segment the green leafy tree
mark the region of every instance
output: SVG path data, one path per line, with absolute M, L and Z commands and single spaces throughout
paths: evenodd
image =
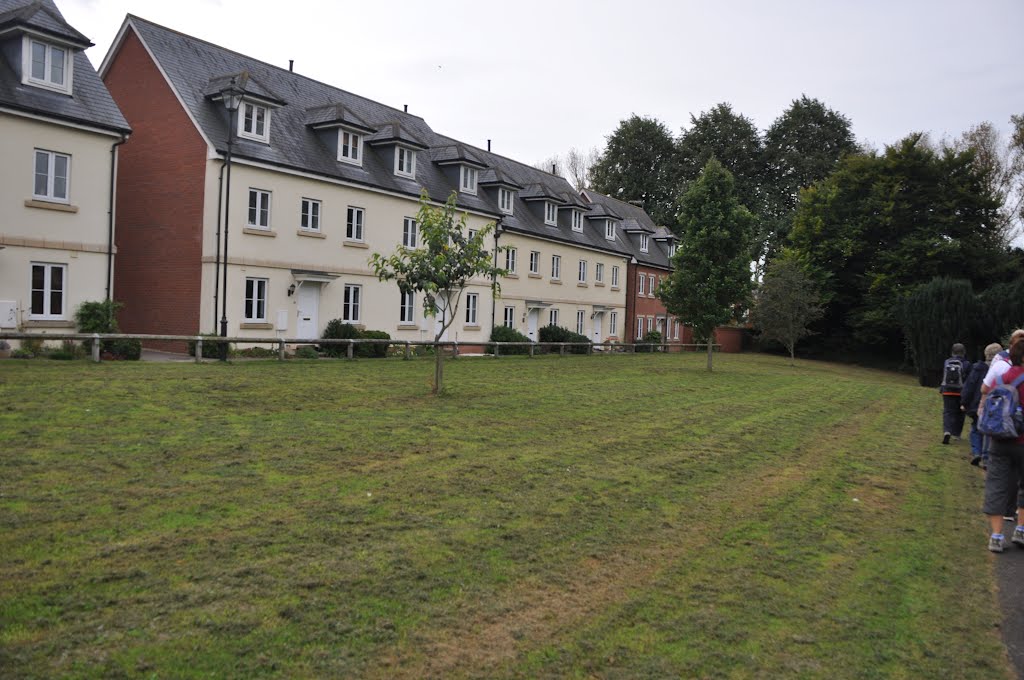
M 897 308 L 903 328 L 906 350 L 914 366 L 921 386 L 938 386 L 941 380 L 941 367 L 953 343 L 960 342 L 971 345 L 969 333 L 974 323 L 979 306 L 969 281 L 952 279 L 947 277 L 939 277 L 919 286 L 901 300 Z
M 669 129 L 657 119 L 640 117 L 635 114 L 628 119 L 621 121 L 617 129 L 607 139 L 606 149 L 590 169 L 591 187 L 596 191 L 623 201 L 640 201 L 645 211 L 659 224 L 669 224 L 672 219 L 674 190 L 673 185 L 675 146 Z
M 658 289 L 658 295 L 670 313 L 693 327 L 696 339 L 707 342 L 707 369 L 712 371 L 712 344 L 715 327 L 730 320 L 736 305 L 745 303 L 751 290 L 749 250 L 754 216 L 737 201 L 732 174 L 713 158 L 707 164 L 700 176 L 679 199 L 678 205 L 680 242 L 672 262 L 675 270 Z
M 764 218 L 757 245 L 760 250 L 756 259 L 766 264 L 782 246 L 790 229 L 794 212 L 799 201 L 800 190 L 828 177 L 833 171 L 840 158 L 858 151 L 849 119 L 824 105 L 821 101 L 803 95 L 795 101 L 768 127 L 764 137 L 765 192 Z
M 779 256 L 772 260 L 755 295 L 755 301 L 751 313 L 752 322 L 761 332 L 763 338 L 777 341 L 783 344 L 789 352 L 791 363 L 795 360 L 795 346 L 800 339 L 811 334 L 810 324 L 820 318 L 823 312 L 820 293 L 797 255 L 784 250 Z
M 456 193 L 452 192 L 443 207 L 433 207 L 425 190 L 421 195 L 417 218 L 421 239 L 421 247 L 413 249 L 401 247 L 388 257 L 373 253 L 370 262 L 376 274 L 381 281 L 395 280 L 402 293 L 421 293 L 425 317 L 435 317 L 440 313 L 441 319 L 434 341 L 438 343 L 456 317 L 462 294 L 471 278 L 480 277 L 491 278 L 495 295 L 499 292 L 497 277 L 506 274 L 505 270 L 492 265 L 493 253 L 486 248 L 486 240 L 495 227 L 490 223 L 469 237 L 465 213 L 457 218 Z M 443 353 L 437 347 L 433 391 L 435 395 L 443 389 Z
M 846 349 L 870 348 L 896 358 L 902 354 L 901 329 L 896 307 L 903 294 L 939 275 L 969 279 L 977 290 L 1012 277 L 1016 260 L 1010 257 L 999 226 L 999 200 L 991 194 L 973 162 L 973 151 L 933 150 L 919 133 L 887 148 L 884 154 L 856 154 L 843 157 L 831 177 L 802 192 L 790 239 L 793 248 L 806 259 L 825 296 L 826 308 L 821 324 L 829 330 L 830 340 Z

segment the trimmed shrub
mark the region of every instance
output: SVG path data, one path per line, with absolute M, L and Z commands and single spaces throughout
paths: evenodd
M 970 281 L 956 280 L 946 277 L 937 277 L 920 286 L 902 300 L 898 308 L 907 353 L 913 363 L 920 385 L 932 387 L 937 386 L 941 378 L 941 369 L 944 359 L 948 357 L 952 344 L 962 342 L 966 345 L 971 344 L 969 334 L 976 316 L 974 311 L 977 303 Z
M 587 354 L 589 351 L 590 339 L 586 337 L 559 326 L 549 325 L 541 328 L 539 332 L 540 343 L 551 342 L 558 343 L 562 342 L 567 343 L 574 343 L 572 347 L 568 348 L 568 352 L 576 354 Z
M 218 340 L 220 336 L 214 333 L 204 333 L 200 335 L 203 339 L 203 359 L 220 357 L 221 345 L 228 344 L 228 356 L 233 356 L 233 351 L 230 346 L 230 343 L 224 343 Z M 190 340 L 188 343 L 188 355 L 195 357 L 196 341 Z
M 116 313 L 123 305 L 112 300 L 103 301 L 87 301 L 80 304 L 75 313 L 75 321 L 79 333 L 92 333 L 111 334 L 120 332 L 116 319 Z M 101 352 L 114 356 L 118 355 L 113 349 L 114 340 L 103 340 L 101 344 Z M 84 340 L 83 344 L 86 354 L 91 353 L 93 340 Z
M 386 358 L 389 345 L 384 343 L 375 343 L 373 344 L 359 344 L 356 349 L 355 356 L 370 358 Z M 373 330 L 361 331 L 358 337 L 365 339 L 390 340 L 390 335 L 386 332 Z
M 497 326 L 492 331 L 490 338 L 491 342 L 530 342 L 529 338 L 512 328 L 505 326 Z M 500 355 L 519 355 L 528 354 L 530 348 L 526 346 L 518 346 L 514 347 L 500 347 Z M 492 346 L 490 351 L 494 352 L 494 346 Z
M 319 355 L 315 348 L 309 345 L 302 345 L 296 349 L 294 356 L 298 359 L 318 359 Z
M 237 356 L 249 358 L 276 358 L 278 354 L 277 350 L 261 346 L 256 346 L 238 350 L 236 351 Z
M 360 337 L 359 330 L 351 324 L 338 319 L 332 319 L 328 323 L 321 337 L 324 339 L 357 339 Z M 347 356 L 347 346 L 344 344 L 324 344 L 319 348 L 326 356 L 333 357 L 342 357 Z
M 663 340 L 662 335 L 659 331 L 655 330 L 649 331 L 639 340 L 635 349 L 638 352 L 650 353 L 651 352 L 660 351 L 660 346 Z
M 116 339 L 103 342 L 103 349 L 116 359 L 136 361 L 141 358 L 142 344 L 140 340 L 136 339 Z

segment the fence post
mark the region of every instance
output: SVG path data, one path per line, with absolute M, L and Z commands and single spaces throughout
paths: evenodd
M 354 353 L 354 341 L 350 339 L 347 346 L 347 359 L 353 359 Z
M 494 343 L 494 350 L 493 355 L 496 359 L 500 357 L 500 346 L 498 342 Z
M 562 342 L 559 347 L 559 355 L 562 357 L 566 356 L 565 355 L 565 344 L 566 343 Z
M 458 341 L 453 342 L 453 359 L 457 359 L 459 355 L 459 352 Z
M 202 336 L 196 336 L 195 353 L 195 363 L 201 363 L 202 359 L 203 341 Z
M 278 357 L 279 361 L 284 361 L 285 357 L 285 344 L 283 339 L 280 339 L 279 342 Z
M 593 343 L 588 343 L 587 348 L 587 354 L 592 356 L 593 352 Z
M 410 359 L 410 346 L 409 341 L 405 341 L 404 346 L 404 357 L 405 361 Z
M 94 338 L 92 348 L 92 360 L 98 363 L 101 361 L 100 356 L 100 341 L 98 333 L 94 333 Z
M 535 346 L 533 342 L 529 346 L 529 357 L 532 358 L 534 357 L 534 350 Z

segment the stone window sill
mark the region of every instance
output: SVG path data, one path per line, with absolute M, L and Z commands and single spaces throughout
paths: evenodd
M 576 287 L 585 288 L 589 287 L 587 283 L 583 282 L 578 282 Z
M 299 228 L 296 233 L 300 236 L 321 239 L 325 239 L 326 235 L 318 231 L 303 229 Z
M 419 326 L 415 324 L 401 324 L 396 328 L 399 330 L 420 330 Z
M 481 326 L 477 324 L 468 324 L 463 326 L 463 330 L 472 331 L 479 331 L 481 328 Z
M 71 205 L 65 203 L 53 202 L 42 200 L 31 199 L 24 202 L 25 207 L 72 213 L 77 213 L 79 210 L 78 206 Z
M 529 273 L 529 278 L 536 279 L 540 279 L 543 277 L 539 274 L 533 273 Z
M 271 323 L 261 322 L 247 322 L 240 324 L 240 330 L 273 330 L 273 326 Z
M 519 275 L 515 273 L 511 273 L 506 274 L 504 278 L 511 279 L 519 279 Z
M 30 319 L 22 322 L 22 326 L 26 328 L 75 328 L 76 326 L 75 322 L 70 320 L 50 319 Z
M 360 248 L 365 249 L 369 248 L 368 244 L 362 241 L 346 240 L 342 242 L 344 247 Z
M 597 287 L 603 287 L 606 285 L 602 282 L 595 282 L 594 286 L 595 285 Z
M 559 279 L 551 279 L 549 282 L 549 283 L 558 285 L 562 285 L 562 281 Z
M 277 234 L 273 230 L 260 228 L 248 227 L 243 228 L 243 233 L 252 235 L 268 237 L 276 237 Z

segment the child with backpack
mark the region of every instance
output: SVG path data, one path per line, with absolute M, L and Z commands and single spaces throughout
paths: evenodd
M 942 443 L 948 446 L 951 436 L 960 439 L 962 432 L 965 418 L 965 414 L 961 407 L 961 393 L 971 365 L 964 358 L 966 351 L 964 345 L 956 342 L 952 347 L 951 352 L 952 356 L 944 361 L 940 391 L 943 397 L 943 436 Z
M 1005 545 L 1002 529 L 1003 515 L 1008 505 L 1016 498 L 1018 507 L 1024 495 L 1018 496 L 1018 478 L 1024 468 L 1024 415 L 1021 411 L 1021 405 L 1024 401 L 1024 338 L 1019 338 L 1011 345 L 1008 356 L 1010 367 L 1004 374 L 998 376 L 994 385 L 985 396 L 980 409 L 978 427 L 979 431 L 993 437 L 985 483 L 985 496 L 983 511 L 988 516 L 991 528 L 988 549 L 993 552 L 1002 552 Z M 1018 510 L 1017 521 L 1011 541 L 1024 548 L 1024 511 Z

